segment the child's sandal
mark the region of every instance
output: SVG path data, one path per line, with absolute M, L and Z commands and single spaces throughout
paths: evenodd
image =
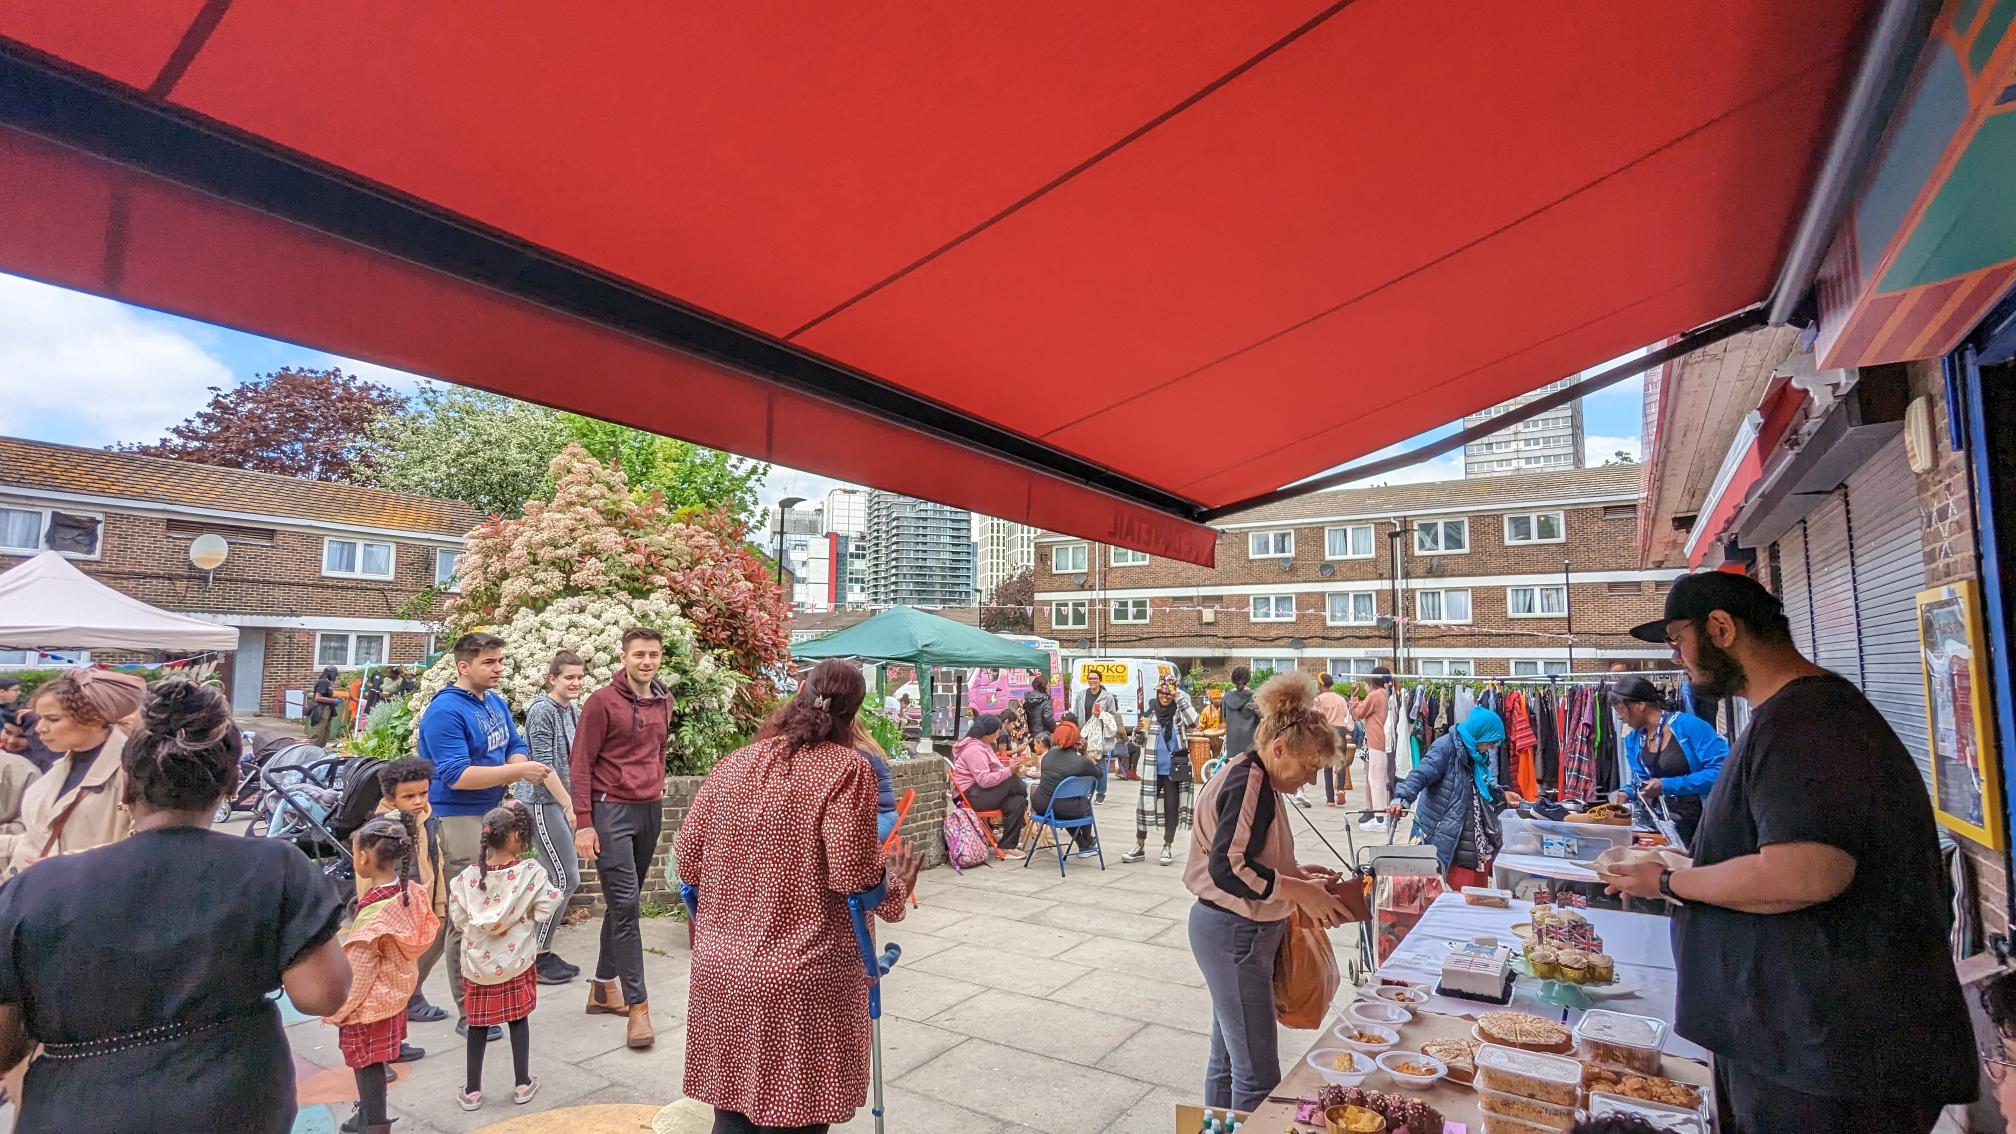
M 535 1076 L 528 1083 L 516 1086 L 513 1095 L 513 1101 L 515 1105 L 525 1105 L 532 1101 L 539 1089 L 539 1079 Z

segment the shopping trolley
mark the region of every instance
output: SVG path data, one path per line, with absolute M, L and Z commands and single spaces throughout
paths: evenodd
M 1354 983 L 1368 979 L 1395 950 L 1443 888 L 1435 847 L 1419 842 L 1410 810 L 1402 810 L 1409 833 L 1406 842 L 1397 841 L 1402 828 L 1402 818 L 1388 818 L 1386 843 L 1357 846 L 1355 866 L 1366 884 L 1368 916 L 1362 923 L 1359 956 L 1350 968 Z

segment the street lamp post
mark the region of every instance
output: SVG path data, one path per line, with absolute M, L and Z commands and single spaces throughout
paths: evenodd
M 785 497 L 778 502 L 775 545 L 775 569 L 776 581 L 781 588 L 784 566 L 784 542 L 788 515 L 795 506 L 804 502 L 804 498 L 794 497 Z

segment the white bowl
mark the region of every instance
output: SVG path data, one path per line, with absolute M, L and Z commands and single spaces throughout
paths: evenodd
M 1383 985 L 1369 989 L 1369 996 L 1375 999 L 1409 1008 L 1426 1002 L 1430 994 L 1420 989 L 1395 985 Z
M 1376 1056 L 1377 1066 L 1397 1083 L 1405 1087 L 1416 1089 L 1427 1088 L 1447 1075 L 1447 1066 L 1442 1060 L 1417 1052 L 1389 1051 Z M 1405 1074 L 1395 1069 L 1395 1065 L 1402 1062 L 1431 1065 L 1435 1070 L 1433 1074 L 1425 1076 Z
M 1397 1031 L 1385 1026 L 1347 1021 L 1336 1025 L 1331 1032 L 1333 1038 L 1351 1049 L 1375 1055 L 1388 1050 L 1397 1044 L 1399 1037 Z M 1366 1043 L 1351 1037 L 1357 1032 L 1379 1036 L 1378 1042 Z
M 1326 1081 L 1344 1087 L 1360 1086 L 1376 1067 L 1371 1055 L 1342 1048 L 1321 1048 L 1309 1052 L 1304 1060 Z M 1338 1070 L 1331 1061 L 1340 1056 L 1350 1056 L 1352 1071 Z
M 1413 1020 L 1413 1014 L 1407 1008 L 1381 1000 L 1360 1000 L 1346 1006 L 1345 1014 L 1357 1023 L 1394 1028 Z

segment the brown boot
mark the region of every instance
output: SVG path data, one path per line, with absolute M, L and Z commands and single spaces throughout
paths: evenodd
M 602 1013 L 627 1017 L 629 1013 L 622 1000 L 618 983 L 613 981 L 590 980 L 589 985 L 589 994 L 586 1010 L 588 1014 Z
M 655 1033 L 649 1015 L 648 1000 L 629 1006 L 629 1024 L 627 1030 L 626 1043 L 629 1048 L 637 1050 L 647 1049 L 655 1043 Z

